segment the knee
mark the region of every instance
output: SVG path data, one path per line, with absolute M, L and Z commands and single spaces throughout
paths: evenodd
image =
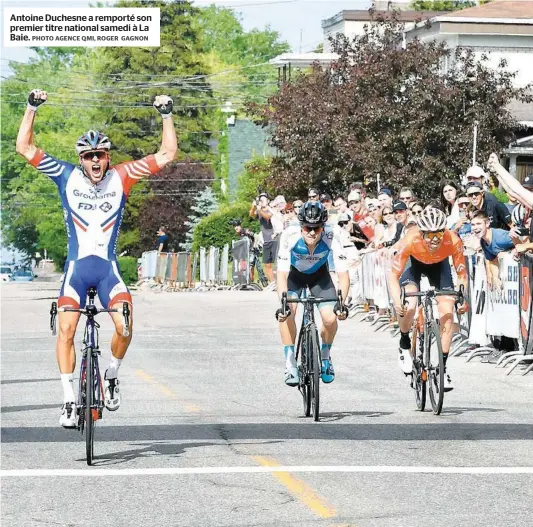
M 60 322 L 58 326 L 58 339 L 63 342 L 69 342 L 73 341 L 75 335 L 76 327 L 75 323 L 69 322 Z
M 124 324 L 122 322 L 118 323 L 115 323 L 115 330 L 119 338 L 130 340 L 132 336 L 132 328 L 131 321 L 129 326 L 128 327 L 128 335 L 125 335 L 125 328 Z
M 323 324 L 327 329 L 332 329 L 336 328 L 337 324 L 337 319 L 336 315 L 332 312 L 328 312 L 328 313 L 323 314 L 322 318 Z

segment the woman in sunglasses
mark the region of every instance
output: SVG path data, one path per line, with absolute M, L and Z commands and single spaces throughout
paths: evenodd
M 401 288 L 410 293 L 419 292 L 422 274 L 427 277 L 432 287 L 452 291 L 454 287 L 449 259 L 451 256 L 458 278 L 458 282 L 467 288 L 466 266 L 462 243 L 457 234 L 446 228 L 446 215 L 440 210 L 428 207 L 417 216 L 417 226 L 409 230 L 396 246 L 398 250 L 393 260 L 392 267 L 388 278 L 389 290 L 398 316 L 401 335 L 399 346 L 398 362 L 403 372 L 407 375 L 412 373 L 411 340 L 409 334 L 417 307 L 417 299 L 412 296 L 405 306 L 401 300 Z M 438 296 L 437 301 L 440 318 L 441 337 L 445 363 L 445 367 L 451 344 L 454 306 L 455 297 L 451 296 Z M 446 372 L 444 390 L 449 392 L 453 387 L 449 372 Z M 465 303 L 457 309 L 459 313 L 465 312 L 469 306 Z M 404 271 L 409 260 L 411 265 Z

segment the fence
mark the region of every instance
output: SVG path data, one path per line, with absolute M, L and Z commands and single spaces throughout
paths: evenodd
M 456 332 L 450 354 L 457 356 L 467 354 L 467 362 L 478 356 L 486 356 L 495 351 L 494 339 L 504 337 L 515 342 L 515 349 L 501 355 L 496 362 L 497 366 L 508 367 L 507 374 L 511 373 L 517 367 L 533 361 L 533 314 L 531 288 L 533 284 L 533 255 L 523 255 L 518 263 L 510 253 L 505 253 L 499 260 L 499 275 L 501 288 L 490 288 L 488 284 L 485 258 L 481 255 L 467 256 L 467 268 L 469 284 L 465 295 L 470 307 L 469 312 L 456 319 Z M 363 313 L 362 321 L 368 321 L 375 327 L 375 331 L 391 329 L 395 335 L 400 332 L 394 315 L 386 282 L 387 273 L 390 268 L 391 258 L 388 250 L 379 250 L 367 253 L 363 256 L 359 271 L 352 274 L 352 295 L 360 302 L 352 307 L 350 317 Z M 533 363 L 524 370 L 523 375 L 533 370 Z M 429 284 L 422 282 L 422 290 Z

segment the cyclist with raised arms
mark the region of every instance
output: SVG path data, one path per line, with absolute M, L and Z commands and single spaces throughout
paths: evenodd
M 46 91 L 35 89 L 29 95 L 27 107 L 19 129 L 16 145 L 17 152 L 38 170 L 47 176 L 57 185 L 62 204 L 68 240 L 68 254 L 58 302 L 59 307 L 83 308 L 86 300 L 86 292 L 89 287 L 96 287 L 100 301 L 105 308 L 118 309 L 117 313 L 110 313 L 116 329 L 111 342 L 111 360 L 104 377 L 105 403 L 108 410 L 117 410 L 121 402 L 118 378 L 118 370 L 130 343 L 132 334 L 124 335 L 122 312 L 123 303 L 132 304 L 131 296 L 120 274 L 117 262 L 116 245 L 127 199 L 132 187 L 144 177 L 154 174 L 175 159 L 177 148 L 177 140 L 172 118 L 173 100 L 167 96 L 156 96 L 154 106 L 163 118 L 163 130 L 161 146 L 158 152 L 137 161 L 131 161 L 112 166 L 110 156 L 111 142 L 105 134 L 91 130 L 80 136 L 75 146 L 79 159 L 79 166 L 55 158 L 35 146 L 33 140 L 33 128 L 37 110 L 48 98 Z M 76 359 L 74 345 L 74 336 L 80 316 L 79 312 L 60 312 L 56 353 L 64 394 L 60 424 L 66 428 L 76 428 L 77 416 L 73 383 L 73 375 Z
M 394 246 L 397 250 L 388 279 L 389 289 L 399 320 L 401 334 L 398 361 L 400 368 L 406 375 L 412 373 L 411 340 L 409 334 L 414 318 L 417 306 L 417 297 L 410 297 L 406 307 L 401 300 L 401 288 L 405 287 L 407 293 L 419 292 L 421 276 L 425 274 L 431 286 L 437 289 L 454 291 L 454 287 L 449 258 L 451 256 L 458 278 L 458 282 L 467 288 L 467 274 L 462 242 L 456 234 L 446 228 L 446 216 L 442 211 L 435 208 L 426 208 L 417 218 L 417 228 L 411 228 L 401 240 Z M 445 368 L 453 334 L 453 312 L 455 296 L 438 296 L 437 301 L 440 320 L 440 330 Z M 449 372 L 445 372 L 444 390 L 449 392 L 453 387 Z M 468 308 L 466 302 L 458 308 L 458 313 L 464 313 Z M 403 271 L 409 260 L 410 265 Z
M 296 304 L 290 304 L 290 298 L 298 298 L 304 288 L 308 287 L 313 296 L 332 299 L 318 305 L 323 324 L 321 334 L 322 345 L 321 350 L 322 361 L 321 376 L 323 382 L 331 383 L 335 377 L 330 351 L 337 331 L 337 319 L 345 320 L 348 313 L 347 307 L 338 305 L 337 294 L 328 269 L 328 257 L 332 254 L 336 272 L 343 299 L 347 299 L 350 283 L 346 255 L 337 228 L 326 224 L 328 217 L 327 211 L 321 203 L 308 201 L 299 209 L 298 218 L 300 225 L 290 226 L 283 232 L 280 241 L 277 264 L 277 289 L 280 300 L 283 293 L 287 293 L 289 300 L 289 311 L 284 313 L 280 309 L 275 313 L 280 325 L 280 332 L 286 361 L 285 382 L 288 386 L 298 386 L 299 376 L 295 356 L 296 324 L 295 320 Z

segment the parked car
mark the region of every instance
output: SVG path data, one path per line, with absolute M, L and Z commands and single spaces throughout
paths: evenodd
M 6 282 L 11 281 L 12 274 L 13 274 L 12 268 L 8 266 L 1 266 L 0 269 L 0 281 L 2 282 Z
M 11 278 L 12 281 L 25 282 L 30 282 L 34 280 L 34 275 L 32 271 L 28 269 L 17 269 L 13 274 Z

